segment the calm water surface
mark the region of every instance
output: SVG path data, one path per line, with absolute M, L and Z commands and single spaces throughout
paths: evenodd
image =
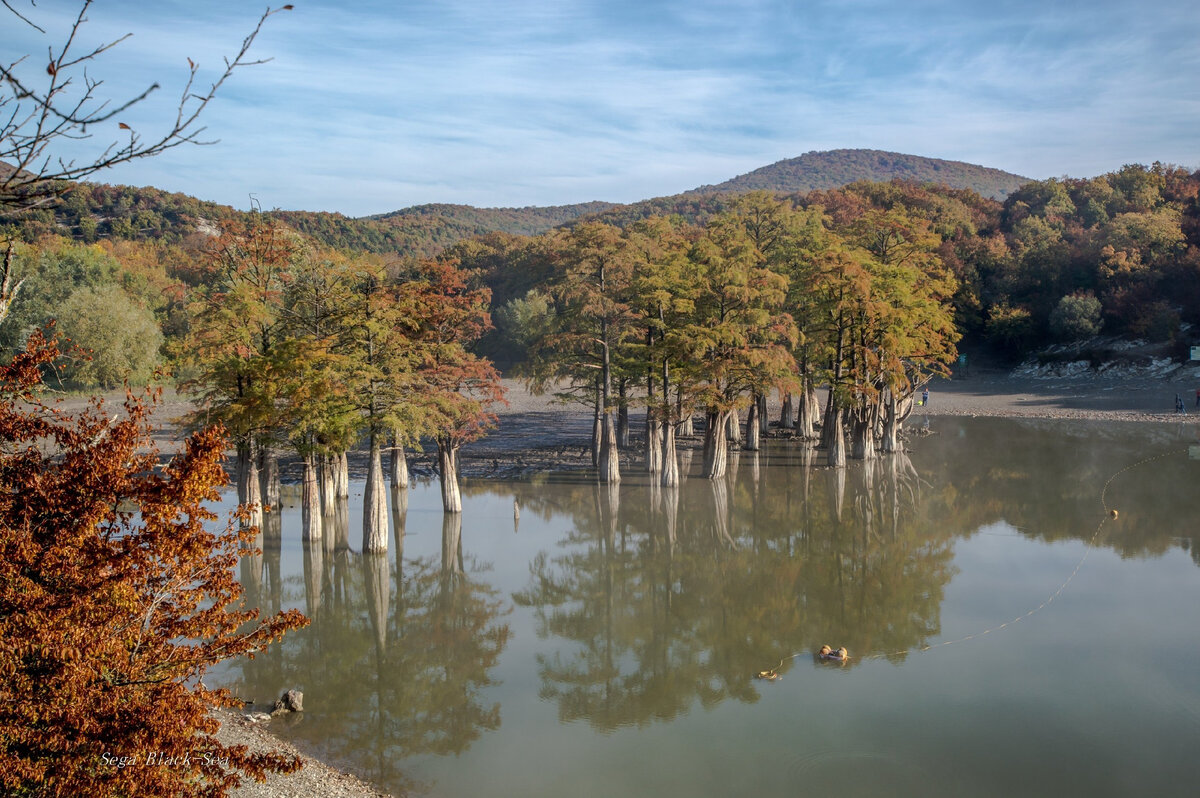
M 220 678 L 243 697 L 268 702 L 289 686 L 305 690 L 305 712 L 292 723 L 276 719 L 271 730 L 393 792 L 445 796 L 838 796 L 1195 795 L 1200 779 L 1200 448 L 1193 426 L 940 418 L 901 455 L 837 472 L 802 466 L 811 453 L 781 445 L 741 456 L 727 481 L 688 480 L 677 492 L 652 488 L 633 469 L 615 493 L 576 474 L 517 482 L 469 481 L 460 522 L 443 517 L 437 485 L 415 485 L 396 501 L 391 551 L 385 557 L 359 555 L 361 484 L 354 485 L 341 536 L 307 549 L 300 543 L 299 508 L 284 508 L 281 535 L 267 533 L 263 555 L 242 562 L 241 581 L 264 608 L 300 607 L 313 622 L 261 657 L 224 668 Z M 843 667 L 813 660 L 820 644 L 847 645 L 854 659 Z M 778 682 L 754 678 L 781 663 Z

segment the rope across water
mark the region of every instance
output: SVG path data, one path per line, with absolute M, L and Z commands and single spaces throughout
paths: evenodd
M 1042 602 L 1025 613 L 1002 623 L 965 636 L 919 647 L 915 650 L 923 652 L 964 642 L 1005 629 L 1040 612 L 1051 604 L 1064 591 L 1079 572 L 1108 522 L 1118 517 L 1118 510 L 1108 507 L 1107 496 L 1111 484 L 1125 473 L 1155 461 L 1186 452 L 1189 448 L 1185 447 L 1148 457 L 1124 467 L 1110 476 L 1103 485 L 1099 497 L 1104 513 L 1095 530 L 1088 541 L 1081 557 L 1065 580 Z M 779 671 L 788 661 L 812 653 L 808 651 L 800 651 L 784 657 L 775 668 L 758 672 L 757 677 L 774 681 L 779 678 Z M 885 659 L 909 654 L 907 649 L 890 652 L 876 652 L 858 658 L 864 660 Z

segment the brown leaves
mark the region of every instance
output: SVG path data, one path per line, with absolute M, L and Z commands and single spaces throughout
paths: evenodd
M 182 453 L 160 470 L 148 433 L 146 397 L 130 396 L 115 416 L 97 400 L 83 413 L 69 415 L 39 398 L 40 370 L 59 356 L 56 344 L 35 333 L 25 351 L 0 368 L 0 500 L 0 697 L 0 758 L 0 794 L 187 796 L 222 794 L 201 784 L 232 786 L 241 774 L 291 770 L 295 761 L 279 756 L 255 757 L 242 750 L 225 748 L 209 736 L 208 707 L 230 701 L 226 693 L 188 686 L 212 664 L 259 649 L 306 620 L 294 611 L 252 623 L 254 614 L 232 610 L 241 593 L 232 573 L 242 540 L 235 526 L 213 527 L 213 516 L 203 505 L 227 479 L 220 463 L 225 443 L 220 430 L 206 429 L 189 438 Z M 149 750 L 177 757 L 174 767 L 118 767 L 115 757 L 143 755 Z

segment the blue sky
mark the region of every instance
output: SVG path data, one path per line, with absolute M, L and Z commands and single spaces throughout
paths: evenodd
M 569 204 L 597 199 L 624 202 L 681 192 L 813 150 L 862 147 L 971 162 L 1035 177 L 1094 176 L 1130 163 L 1165 162 L 1200 167 L 1200 14 L 1193 0 L 1106 0 L 1075 1 L 874 0 L 808 1 L 442 0 L 399 2 L 300 0 L 268 21 L 252 53 L 271 62 L 238 71 L 203 118 L 215 146 L 183 148 L 97 177 L 104 182 L 151 185 L 245 208 L 253 194 L 264 208 L 337 211 L 357 217 L 433 201 L 498 206 Z M 113 98 L 127 98 L 157 79 L 164 89 L 121 118 L 148 138 L 171 111 L 192 57 L 210 82 L 265 7 L 232 0 L 96 0 L 83 34 L 89 44 L 134 33 L 89 70 Z M 5 17 L 0 55 L 8 63 L 29 52 L 35 75 L 51 38 L 79 8 L 67 0 L 10 0 L 49 31 L 47 38 Z M 116 132 L 98 130 L 81 147 L 109 144 Z

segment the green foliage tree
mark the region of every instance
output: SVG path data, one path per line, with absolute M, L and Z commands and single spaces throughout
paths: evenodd
M 66 338 L 89 353 L 87 357 L 76 360 L 65 370 L 65 376 L 74 383 L 85 388 L 113 389 L 126 382 L 132 385 L 145 385 L 158 364 L 163 337 L 152 313 L 136 303 L 118 286 L 112 284 L 96 288 L 84 288 L 73 293 L 59 309 L 59 331 Z
M 1049 324 L 1052 334 L 1061 341 L 1072 342 L 1092 337 L 1098 334 L 1102 325 L 1101 316 L 1101 303 L 1095 296 L 1088 294 L 1071 294 L 1061 298 L 1050 317 Z

